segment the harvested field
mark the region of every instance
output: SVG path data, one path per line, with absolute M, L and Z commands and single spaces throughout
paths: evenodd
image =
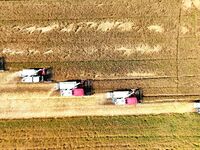
M 199 81 L 197 77 L 194 85 L 188 85 L 189 80 L 184 80 L 184 78 L 180 78 L 184 81 L 181 86 L 177 89 L 176 81 L 176 77 L 162 77 L 157 78 L 153 77 L 150 79 L 149 77 L 145 78 L 137 77 L 117 77 L 119 78 L 113 77 L 108 78 L 104 77 L 105 78 L 95 77 L 93 82 L 93 86 L 95 90 L 95 93 L 104 93 L 111 90 L 116 90 L 122 88 L 133 88 L 142 87 L 144 91 L 144 102 L 148 103 L 149 102 L 169 102 L 180 101 L 184 102 L 188 101 L 191 102 L 199 98 L 199 89 L 194 87 L 199 85 Z M 47 95 L 52 96 L 59 96 L 59 92 L 55 90 L 56 84 L 55 82 L 49 83 L 36 83 L 32 84 L 20 83 L 20 79 L 17 76 L 18 72 L 7 72 L 7 71 L 0 74 L 0 86 L 1 98 L 9 99 L 13 98 L 16 99 L 26 97 L 32 98 L 36 98 L 43 97 Z M 190 86 L 195 86 L 192 88 L 187 89 Z M 192 79 L 194 77 L 189 77 Z M 191 95 L 190 90 L 192 93 Z M 150 74 L 145 74 L 148 75 Z M 74 79 L 76 78 L 71 78 Z
M 199 92 L 198 80 L 199 76 L 199 27 L 199 1 L 185 0 L 177 0 L 172 2 L 165 0 L 140 1 L 132 0 L 104 1 L 100 0 L 88 1 L 62 0 L 64 1 L 49 1 L 45 0 L 39 1 L 32 0 L 28 1 L 18 1 L 0 1 L 0 56 L 5 56 L 8 70 L 15 71 L 28 67 L 40 67 L 49 66 L 53 67 L 55 80 L 61 80 L 81 78 L 104 79 L 116 79 L 113 84 L 104 86 L 98 84 L 98 90 L 104 91 L 113 88 L 123 87 L 124 83 L 117 79 L 126 78 L 131 78 L 125 87 L 136 86 L 145 86 L 146 95 L 156 93 L 160 94 L 195 95 Z M 154 85 L 154 80 L 164 83 L 156 87 Z M 163 82 L 163 76 L 167 81 Z M 138 82 L 139 77 L 142 83 Z M 118 87 L 113 87 L 117 83 Z
M 0 119 L 10 119 L 31 118 L 42 118 L 61 117 L 84 116 L 108 116 L 131 115 L 136 115 L 155 114 L 182 113 L 186 113 L 195 112 L 193 107 L 193 103 L 170 103 L 144 104 L 140 104 L 132 106 L 121 106 L 109 105 L 106 101 L 102 95 L 99 94 L 92 97 L 71 98 L 67 98 L 51 97 L 49 98 L 44 95 L 41 97 L 33 97 L 35 98 L 30 97 L 29 99 L 23 98 L 16 99 L 11 97 L 11 99 L 5 99 L 5 102 L 1 105 L 0 109 Z
M 106 90 L 102 91 L 105 93 L 100 93 L 102 88 L 97 85 L 104 85 L 103 82 L 113 85 L 114 82 L 109 83 L 111 81 L 99 80 L 94 81 L 94 86 L 96 89 L 96 94 L 91 96 L 77 97 L 61 97 L 59 92 L 55 90 L 56 83 L 47 83 L 29 84 L 25 84 L 17 82 L 11 83 L 16 80 L 14 75 L 18 72 L 9 73 L 5 72 L 1 74 L 1 79 L 2 83 L 0 86 L 1 97 L 0 98 L 1 103 L 0 110 L 0 118 L 3 119 L 23 118 L 54 117 L 86 116 L 88 116 L 127 115 L 155 114 L 170 113 L 179 113 L 194 112 L 193 103 L 188 103 L 188 101 L 192 101 L 191 97 L 195 97 L 190 95 L 183 95 L 177 96 L 176 93 L 174 95 L 159 94 L 162 92 L 155 93 L 151 95 L 147 95 L 145 93 L 144 104 L 140 104 L 131 106 L 116 106 L 112 104 L 110 100 L 106 100 Z M 124 87 L 130 83 L 123 79 Z M 150 93 L 149 88 L 144 86 L 144 90 Z M 117 88 L 117 81 L 113 88 Z M 168 102 L 174 102 L 172 103 L 162 103 L 167 101 Z M 10 80 L 4 80 L 8 78 Z M 139 81 L 142 83 L 143 80 Z M 159 85 L 159 81 L 157 84 Z M 112 89 L 112 87 L 109 88 Z
M 199 115 L 192 113 L 187 113 L 183 114 L 152 115 L 136 116 L 125 116 L 103 117 L 80 117 L 49 119 L 39 119 L 17 120 L 0 120 L 0 131 L 1 139 L 0 146 L 2 149 L 6 147 L 10 149 L 16 148 L 21 149 L 83 149 L 157 149 L 199 149 L 200 138 Z
M 0 118 L 5 118 L 58 117 L 67 117 L 69 118 L 46 119 L 0 120 L 0 149 L 109 149 L 200 149 L 199 115 L 193 113 L 193 103 L 187 103 L 200 98 L 199 62 L 200 34 L 200 4 L 199 0 L 124 0 L 37 0 L 0 0 L 0 56 L 6 57 L 6 67 L 9 72 L 0 73 Z M 57 91 L 54 91 L 54 83 L 40 84 L 20 84 L 17 74 L 20 69 L 30 67 L 52 67 L 54 72 L 53 79 L 58 81 L 70 79 L 94 79 L 94 86 L 97 94 L 91 97 L 71 98 L 62 98 Z M 119 106 L 109 105 L 101 93 L 110 90 L 121 88 L 134 88 L 142 87 L 144 91 L 144 104 L 133 106 Z M 83 117 L 68 117 L 81 115 Z M 167 101 L 175 103 L 162 103 Z

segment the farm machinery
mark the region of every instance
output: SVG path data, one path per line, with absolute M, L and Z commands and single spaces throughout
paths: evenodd
M 28 69 L 22 69 L 24 70 L 20 71 L 20 75 L 19 75 L 22 79 L 21 78 L 21 82 L 30 83 L 36 83 L 40 82 L 51 81 L 52 75 L 52 69 L 50 68 L 32 68 Z
M 70 80 L 66 81 L 60 82 L 57 84 L 57 89 L 61 91 L 60 92 L 61 96 L 88 96 L 93 94 L 94 92 L 92 84 L 92 80 Z
M 111 99 L 113 104 L 118 105 L 134 105 L 138 103 L 142 103 L 143 97 L 143 93 L 142 89 L 138 88 L 136 89 L 126 89 L 111 91 L 107 93 L 107 99 Z

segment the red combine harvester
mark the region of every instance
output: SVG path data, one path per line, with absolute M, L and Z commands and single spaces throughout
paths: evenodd
M 28 69 L 24 69 L 20 72 L 21 82 L 30 83 L 35 83 L 49 81 L 47 82 L 51 81 L 52 75 L 52 69 L 50 68 L 32 68 Z
M 94 92 L 94 90 L 92 84 L 92 80 L 69 80 L 67 81 L 59 82 L 57 85 L 57 89 L 61 91 L 60 92 L 61 96 L 88 96 L 93 94 Z
M 107 99 L 111 99 L 113 104 L 118 105 L 133 105 L 138 103 L 142 103 L 143 99 L 143 92 L 141 88 L 138 88 L 134 89 L 124 89 L 112 91 L 107 93 Z

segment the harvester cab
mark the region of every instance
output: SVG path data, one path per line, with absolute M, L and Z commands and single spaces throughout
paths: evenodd
M 92 82 L 92 80 L 70 80 L 66 81 L 60 82 L 57 84 L 57 89 L 61 91 L 60 92 L 61 96 L 85 96 L 92 95 L 94 92 Z
M 52 77 L 52 69 L 50 68 L 32 68 L 28 69 L 24 69 L 20 72 L 21 82 L 30 83 L 46 82 L 50 82 Z
M 113 104 L 118 105 L 124 105 L 128 104 L 129 105 L 133 105 L 138 103 L 142 103 L 143 97 L 143 93 L 142 89 L 138 88 L 136 89 L 123 89 L 112 91 L 107 93 L 107 99 L 111 99 Z

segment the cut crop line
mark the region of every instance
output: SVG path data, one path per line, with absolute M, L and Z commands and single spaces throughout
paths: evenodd
M 108 135 L 96 135 L 90 136 L 84 135 L 86 136 L 79 135 L 81 136 L 66 136 L 62 137 L 54 136 L 37 136 L 29 138 L 32 140 L 37 139 L 47 139 L 45 140 L 54 139 L 70 139 L 87 138 L 125 138 L 123 137 L 128 138 L 156 138 L 175 137 L 172 135 L 152 135 L 154 136 L 150 135 L 143 135 L 135 134 L 137 135 L 131 134 L 127 135 L 123 134 L 113 135 L 109 134 L 111 135 L 106 134 Z M 1 138 L 2 140 L 6 140 L 10 139 L 15 140 L 27 140 L 27 138 L 22 137 L 18 137 L 12 136 L 14 137 L 6 138 Z M 180 137 L 200 137 L 199 135 L 192 135 L 194 136 L 186 135 L 177 135 Z
M 158 104 L 171 103 L 173 103 L 171 104 L 179 102 L 180 103 L 186 103 L 190 104 L 194 103 L 195 100 L 193 100 L 195 99 L 193 98 L 198 99 L 197 97 L 190 98 L 176 98 L 176 99 L 172 97 L 171 98 L 169 97 L 170 98 L 155 99 L 154 100 L 150 99 L 144 99 L 144 104 L 156 104 L 154 103 Z
M 174 79 L 172 78 L 177 78 L 177 76 L 156 76 L 152 77 L 135 77 L 129 78 L 131 77 L 118 78 L 120 77 L 112 78 L 107 77 L 109 78 L 91 78 L 95 81 L 108 81 L 111 80 L 109 81 L 116 80 L 139 80 L 143 79 L 141 80 L 146 79 L 172 79 L 170 78 Z M 188 75 L 186 76 L 179 76 L 182 77 L 197 77 L 194 75 Z
M 153 77 L 126 77 L 122 78 L 124 77 L 109 78 L 110 77 L 106 78 L 93 78 L 93 80 L 98 81 L 103 81 L 101 80 L 105 81 L 107 81 L 111 80 L 109 81 L 114 80 L 136 80 L 151 79 L 160 79 L 173 78 L 177 78 L 177 76 L 155 76 Z M 181 76 L 184 77 L 195 77 L 195 75 L 190 75 L 188 76 Z
M 166 61 L 168 60 L 173 61 L 171 60 L 176 60 L 176 57 L 173 57 L 169 58 L 149 58 L 145 59 L 147 58 L 143 59 L 116 59 L 118 60 L 109 59 L 105 60 L 107 59 L 97 60 L 76 60 L 60 61 L 49 61 L 51 62 L 45 61 L 47 62 L 41 61 L 34 62 L 32 61 L 28 62 L 28 61 L 23 62 L 19 61 L 7 61 L 7 63 L 11 64 L 15 64 L 19 63 L 21 64 L 32 63 L 32 64 L 36 63 L 37 64 L 39 63 L 46 64 L 44 63 L 48 64 L 52 64 L 67 63 L 65 64 L 72 63 L 89 63 L 96 62 L 94 63 L 99 62 L 97 63 L 101 62 L 99 63 L 104 62 L 125 62 L 123 63 L 127 62 L 142 61 L 159 61 L 166 60 Z M 178 60 L 198 60 L 198 58 L 181 58 Z M 9 68 L 9 65 L 8 66 Z
M 156 79 L 175 79 L 178 77 L 176 76 L 156 76 L 152 77 L 135 77 L 129 78 L 131 77 L 127 77 L 121 78 L 123 77 L 108 78 L 110 77 L 104 78 L 91 78 L 94 82 L 105 81 L 110 81 L 117 80 L 115 81 L 120 80 L 139 80 L 148 79 L 146 80 L 151 79 L 149 80 L 153 79 L 151 80 Z M 196 76 L 198 75 L 186 75 L 188 76 L 184 75 L 186 76 L 178 76 L 181 78 L 190 77 L 188 78 L 192 77 L 190 78 L 199 77 L 200 77 L 200 75 Z M 1 82 L 1 85 L 5 84 L 8 85 L 13 85 L 13 83 L 7 83 Z M 49 85 L 51 85 L 55 83 L 59 82 L 58 80 L 57 82 L 53 82 Z M 24 86 L 28 86 L 29 85 L 24 83 Z M 20 82 L 16 85 L 21 85 Z M 39 84 L 35 84 L 33 85 L 37 85 Z
M 39 91 L 38 93 L 42 92 L 42 93 L 50 90 L 50 88 L 48 89 L 43 89 L 42 86 L 38 88 L 37 86 L 29 88 L 22 85 L 18 85 L 17 88 L 17 90 L 21 90 L 28 89 L 28 91 L 35 91 L 37 88 L 38 90 L 36 91 Z M 12 86 L 14 85 L 12 83 L 6 84 L 8 83 L 1 83 L 0 87 L 2 88 L 1 91 L 1 93 L 6 92 L 12 92 L 14 88 L 15 90 L 16 88 L 16 86 Z M 144 89 L 149 88 L 149 89 L 154 88 L 165 88 L 163 89 L 170 88 L 176 88 L 176 87 L 175 83 L 174 86 L 164 86 L 166 85 L 160 86 L 142 86 Z M 94 84 L 99 84 L 102 82 L 100 81 L 105 82 L 101 80 L 97 81 L 94 80 L 94 82 L 93 80 Z M 190 86 L 181 86 L 182 88 L 187 87 L 192 87 Z M 200 87 L 198 86 L 191 86 L 194 87 Z
M 9 42 L 15 44 L 13 43 L 18 43 L 19 41 L 25 43 L 32 43 L 39 42 L 39 44 L 43 44 L 43 43 L 51 41 L 49 40 L 54 41 L 62 41 L 57 39 L 51 40 L 52 39 L 43 40 L 27 39 L 21 38 L 17 37 L 19 38 L 9 38 L 9 40 L 0 41 L 0 43 L 5 43 Z M 131 40 L 135 39 L 136 40 L 141 38 L 141 35 L 139 34 L 134 36 L 136 37 L 133 37 L 133 35 L 123 35 L 120 37 L 108 37 L 108 35 L 115 35 L 122 32 L 118 31 L 120 32 L 116 32 L 108 31 L 107 34 L 104 34 L 103 37 L 108 38 L 106 39 L 110 41 L 111 39 L 114 40 L 120 40 L 118 39 L 123 40 L 121 39 L 126 40 Z M 176 36 L 171 36 L 165 35 L 165 40 L 176 40 Z M 84 42 L 82 41 L 76 41 L 76 42 L 80 43 L 82 42 L 83 44 L 86 40 L 87 43 L 87 41 L 91 41 L 91 37 L 84 37 Z M 76 35 L 78 34 L 74 32 L 74 38 L 75 36 L 77 40 L 81 39 L 82 40 L 83 37 L 80 37 Z M 69 37 L 68 35 L 68 40 L 66 37 L 62 37 L 64 38 L 69 41 L 66 42 L 74 42 L 74 41 L 70 39 L 71 37 L 71 33 Z M 144 38 L 148 43 L 149 37 L 148 35 L 143 35 Z M 135 32 L 134 30 L 132 31 L 127 31 L 130 33 Z M 99 33 L 102 35 L 102 34 L 100 31 Z M 163 42 L 161 41 L 160 43 L 162 44 Z M 56 45 L 54 42 L 53 45 Z M 148 32 L 147 29 L 146 32 Z M 145 32 L 144 30 L 143 34 Z M 164 36 L 163 34 L 162 38 Z M 61 33 L 64 34 L 66 33 Z M 187 37 L 190 38 L 192 37 Z M 93 32 L 92 30 L 91 32 Z M 98 33 L 97 31 L 96 33 Z
M 71 104 L 71 101 L 67 101 L 69 100 L 73 100 L 71 99 L 78 100 L 82 99 L 85 100 L 91 100 L 95 98 L 100 98 L 97 96 L 92 96 L 88 97 L 90 96 L 78 97 L 79 98 L 73 97 L 67 97 L 57 96 L 47 97 L 49 98 L 42 96 L 44 97 L 34 97 L 28 98 L 31 100 L 38 99 L 42 100 L 40 99 L 47 99 L 51 100 L 58 99 L 64 99 L 62 100 L 66 101 L 66 106 L 59 106 L 55 105 L 57 106 L 48 107 L 47 110 L 50 108 L 64 108 L 68 106 L 67 104 Z M 145 98 L 150 97 L 148 98 L 153 97 L 179 97 L 183 96 L 181 97 L 190 96 L 200 96 L 200 94 L 199 93 L 196 93 L 192 94 L 148 94 L 144 95 Z M 15 98 L 9 97 L 11 98 L 3 98 L 11 101 L 14 100 L 27 100 L 27 98 Z M 74 105 L 73 108 L 83 108 L 80 106 L 78 106 L 78 103 Z M 96 108 L 98 107 L 93 105 L 95 104 L 91 104 L 89 105 L 84 105 L 88 107 L 88 106 Z M 102 106 L 99 106 L 99 108 L 102 108 Z M 106 105 L 109 106 L 111 105 Z M 163 100 L 162 102 L 164 102 Z M 4 110 L 3 112 L 5 112 Z
M 153 77 L 123 77 L 125 78 L 121 77 L 117 77 L 109 78 L 111 77 L 101 78 L 89 78 L 92 79 L 94 82 L 99 81 L 106 81 L 121 80 L 142 80 L 147 79 L 145 80 L 152 79 L 174 79 L 178 77 L 176 76 L 155 76 Z M 192 75 L 189 75 L 185 76 L 179 76 L 182 77 L 200 77 L 198 76 Z M 13 83 L 5 83 L 8 85 L 11 84 L 9 85 L 13 85 Z M 3 82 L 0 84 L 4 84 Z M 57 82 L 52 82 L 55 83 Z M 84 80 L 84 77 L 83 78 Z
M 29 128 L 21 129 L 14 128 L 12 129 L 4 127 L 1 126 L 1 128 L 0 132 L 3 138 L 4 133 L 5 129 L 7 133 L 10 132 L 14 133 L 19 134 L 24 131 L 28 132 L 26 133 L 32 132 L 30 133 L 35 133 L 40 134 L 36 136 L 38 136 L 43 135 L 43 131 L 44 132 L 47 130 L 41 127 L 35 128 L 33 127 L 35 126 Z M 83 129 L 82 130 L 81 125 L 79 126 L 77 124 L 76 128 L 76 131 L 73 132 L 77 134 L 81 133 L 85 134 L 90 133 L 94 133 L 92 132 L 96 131 L 99 133 L 102 133 L 101 130 L 102 129 L 99 129 L 97 130 L 96 127 L 90 125 L 90 126 Z M 69 126 L 65 124 L 64 126 L 62 125 L 60 126 L 59 124 L 59 130 L 50 128 L 48 128 L 48 131 L 53 132 L 52 134 L 54 134 L 54 132 L 55 130 L 59 132 L 64 133 L 64 135 L 68 135 L 72 132 L 70 128 L 71 127 L 69 124 Z M 150 126 L 147 124 L 143 124 L 143 126 L 132 125 L 128 128 L 131 129 L 136 129 L 149 130 L 146 128 L 155 129 L 159 129 L 159 126 L 153 126 L 155 125 Z M 104 126 L 103 128 L 105 132 L 103 132 L 103 133 L 107 133 L 107 130 L 113 129 L 113 126 L 109 126 L 110 124 L 105 124 L 108 125 L 108 126 Z M 115 128 L 119 131 L 125 129 L 122 126 L 118 125 L 115 124 Z M 0 120 L 0 123 L 6 122 L 6 120 Z M 12 134 L 8 134 L 12 137 L 14 136 Z M 58 120 L 58 121 L 63 118 L 57 118 Z M 47 118 L 48 121 L 50 121 L 50 118 Z M 39 119 L 36 119 L 37 124 L 38 123 L 37 120 Z M 97 120 L 99 119 L 97 118 L 96 118 Z M 12 119 L 11 123 L 13 121 Z M 199 128 L 199 126 L 196 127 Z M 57 125 L 56 127 L 58 127 Z
M 184 96 L 200 96 L 200 94 L 199 93 L 195 93 L 193 94 L 148 94 L 143 96 L 146 97 L 171 97 L 174 96 L 172 97 L 177 96 L 177 97 Z
M 175 18 L 179 16 L 177 15 L 159 15 L 161 16 L 154 15 L 156 16 L 152 15 L 148 15 L 150 16 L 146 15 L 147 16 L 142 15 L 141 16 L 139 15 L 132 15 L 127 17 L 120 16 L 122 17 L 113 17 L 109 16 L 99 17 L 89 17 L 85 18 L 87 17 L 71 18 L 69 18 L 65 17 L 68 19 L 60 18 L 55 18 L 57 19 L 51 18 L 44 18 L 46 19 L 41 18 L 40 20 L 40 18 L 36 19 L 38 18 L 33 19 L 35 18 L 25 19 L 0 19 L 0 21 L 6 22 L 5 21 L 9 22 L 13 21 L 11 22 L 21 21 L 19 22 L 24 21 L 32 21 L 30 22 L 37 21 L 42 21 L 40 22 L 49 21 L 64 21 L 71 20 L 75 21 L 80 20 L 95 20 L 93 21 L 98 20 L 98 21 L 101 20 L 109 20 L 107 19 L 114 20 L 124 20 L 129 19 L 136 20 L 132 18 L 136 18 L 142 20 L 141 18 L 151 18 L 149 19 L 156 18 L 168 18 L 166 17 L 170 18 L 174 17 Z M 184 15 L 187 16 L 189 15 Z
M 103 4 L 101 3 L 97 4 L 93 3 L 83 4 L 79 3 L 81 4 L 72 4 L 70 1 L 66 0 L 58 0 L 60 1 L 56 0 L 0 0 L 0 4 L 2 1 L 5 5 L 5 2 L 9 3 L 17 3 L 22 4 L 19 2 L 26 2 L 28 3 L 23 3 L 24 6 L 30 5 L 30 1 L 32 5 L 32 2 L 35 2 L 35 4 L 33 5 L 37 6 L 46 5 L 44 6 L 51 4 L 53 3 L 51 2 L 55 2 L 54 4 L 65 4 L 65 6 L 77 6 L 75 7 L 79 6 L 80 7 L 85 6 L 89 7 L 87 6 L 98 6 L 96 7 L 105 6 L 127 6 L 127 3 L 129 7 L 137 7 L 142 5 L 145 3 L 139 3 L 135 5 L 134 4 L 129 2 L 124 2 L 126 3 L 122 2 L 123 3 L 117 2 L 120 4 Z M 43 2 L 44 2 L 44 4 L 40 3 Z M 15 5 L 17 4 L 13 4 Z M 59 6 L 61 5 L 57 5 Z M 146 6 L 148 6 L 147 4 Z M 67 2 L 69 3 L 66 3 Z

